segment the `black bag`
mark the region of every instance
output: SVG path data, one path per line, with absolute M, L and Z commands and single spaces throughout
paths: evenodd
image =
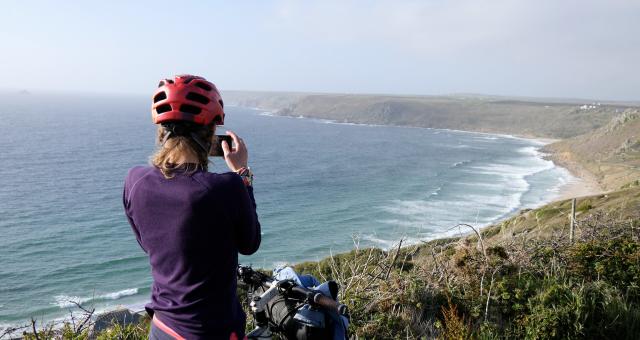
M 323 320 L 320 324 L 312 325 L 304 322 L 295 318 L 296 313 L 303 308 L 306 309 L 310 308 L 309 306 L 296 300 L 288 298 L 279 293 L 266 304 L 265 311 L 270 322 L 277 330 L 282 332 L 288 339 L 311 340 L 323 340 L 332 339 L 334 326 L 333 321 L 326 313 L 322 312 Z M 262 289 L 258 289 L 254 294 L 258 295 L 262 294 Z

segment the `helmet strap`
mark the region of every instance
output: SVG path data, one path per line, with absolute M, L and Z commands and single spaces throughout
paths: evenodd
M 169 138 L 172 137 L 172 131 L 168 129 L 165 128 L 165 135 L 162 141 L 161 145 L 164 146 Z
M 186 131 L 182 129 L 182 128 L 172 124 L 162 124 L 165 131 L 165 135 L 162 141 L 162 147 L 166 144 L 167 140 L 175 136 L 185 136 Z M 202 150 L 209 154 L 211 147 L 211 142 L 206 142 L 201 139 L 195 132 L 191 131 L 190 130 L 189 135 L 198 145 Z
M 211 143 L 207 143 L 203 141 L 202 140 L 195 132 L 191 132 L 190 135 L 195 142 L 207 153 L 207 156 L 210 152 L 211 146 Z

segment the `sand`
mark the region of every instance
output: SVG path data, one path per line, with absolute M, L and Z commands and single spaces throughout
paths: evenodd
M 555 164 L 568 170 L 573 177 L 569 180 L 567 184 L 563 186 L 559 190 L 559 195 L 558 200 L 569 199 L 600 194 L 606 192 L 593 174 L 587 170 L 580 164 L 574 161 L 555 157 L 552 155 L 551 159 Z
M 593 177 L 583 175 L 579 177 L 572 173 L 573 177 L 566 185 L 562 186 L 559 190 L 559 197 L 556 199 L 560 200 L 583 197 L 586 196 L 596 195 L 604 192 L 604 191 Z
M 583 166 L 574 160 L 558 153 L 550 152 L 543 150 L 545 154 L 543 158 L 551 161 L 557 166 L 564 168 L 569 171 L 572 177 L 566 184 L 559 188 L 559 194 L 556 200 L 562 200 L 600 194 L 605 191 L 598 181 L 596 177 Z M 541 138 L 531 138 L 543 145 L 547 145 L 559 141 L 559 139 Z

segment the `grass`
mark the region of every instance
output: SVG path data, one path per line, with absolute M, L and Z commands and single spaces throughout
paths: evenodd
M 531 339 L 604 338 L 634 339 L 640 332 L 640 230 L 640 207 L 637 190 L 595 196 L 585 200 L 588 209 L 579 209 L 575 242 L 569 242 L 567 230 L 570 201 L 560 201 L 535 210 L 525 211 L 513 218 L 485 229 L 478 235 L 432 241 L 409 247 L 395 248 L 385 252 L 378 249 L 359 249 L 316 262 L 298 264 L 296 269 L 327 279 L 332 278 L 342 283 L 341 299 L 353 309 L 352 333 L 363 338 L 408 338 L 482 339 L 525 338 Z
M 548 102 L 541 100 L 522 100 L 481 96 L 404 96 L 380 95 L 277 93 L 232 91 L 224 93 L 226 100 L 230 103 L 246 107 L 260 107 L 281 115 L 309 117 L 355 123 L 376 124 L 452 129 L 471 131 L 502 133 L 550 138 L 567 138 L 583 134 L 605 125 L 623 110 L 637 108 L 624 104 L 606 104 L 592 110 L 583 110 L 578 107 L 585 103 L 570 102 L 566 103 Z
M 357 238 L 353 251 L 332 256 L 317 262 L 306 262 L 295 265 L 297 272 L 313 274 L 321 280 L 333 279 L 341 283 L 340 300 L 350 307 L 352 321 L 349 332 L 363 339 L 437 338 L 442 339 L 599 339 L 603 338 L 636 339 L 640 330 L 640 188 L 634 187 L 621 191 L 582 199 L 578 207 L 575 240 L 570 242 L 568 236 L 570 201 L 554 202 L 538 209 L 526 210 L 509 219 L 470 235 L 440 239 L 409 246 L 398 245 L 388 250 L 359 247 Z M 68 323 L 61 329 L 54 331 L 45 327 L 25 335 L 26 339 L 88 339 L 88 331 Z M 142 323 L 125 327 L 114 327 L 98 335 L 98 339 L 147 339 L 149 322 L 146 318 Z

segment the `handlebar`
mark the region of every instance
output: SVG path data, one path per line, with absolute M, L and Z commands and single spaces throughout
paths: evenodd
M 250 267 L 244 266 L 238 266 L 238 277 L 244 282 L 248 284 L 259 285 L 270 287 L 275 283 L 279 291 L 284 293 L 295 299 L 305 301 L 310 304 L 319 306 L 330 311 L 333 311 L 344 316 L 348 314 L 347 306 L 341 304 L 319 292 L 300 286 L 291 281 L 274 281 L 272 278 L 265 274 L 254 270 Z
M 334 300 L 330 298 L 319 292 L 314 291 L 307 288 L 296 285 L 294 285 L 285 289 L 296 298 L 300 300 L 305 300 L 309 303 L 313 305 L 317 305 L 328 310 L 340 313 L 340 305 Z M 289 281 L 283 281 L 286 282 L 291 282 Z

